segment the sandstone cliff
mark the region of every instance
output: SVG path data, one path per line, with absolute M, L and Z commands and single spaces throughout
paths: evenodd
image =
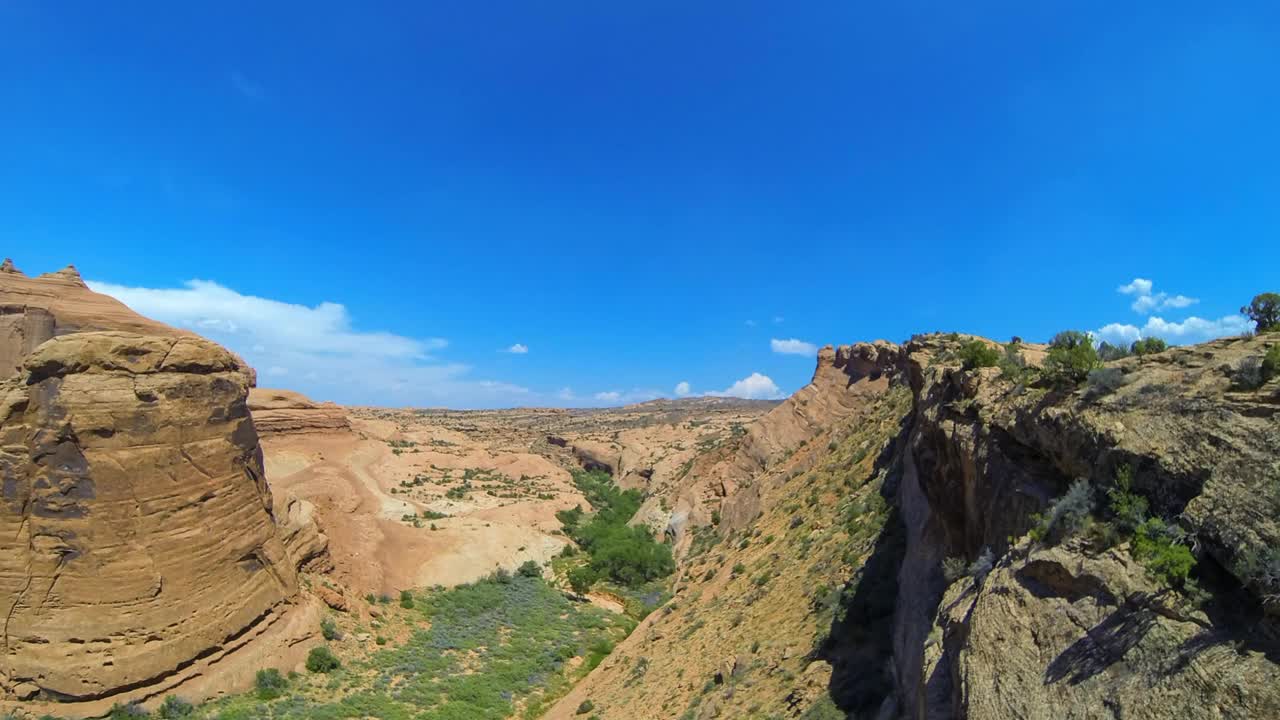
M 33 278 L 27 276 L 15 268 L 11 260 L 6 259 L 0 269 L 0 377 L 19 371 L 23 359 L 47 339 L 71 333 L 98 330 L 115 330 L 162 336 L 187 336 L 191 334 L 143 317 L 113 298 L 93 292 L 87 287 L 74 266 Z
M 0 476 L 4 480 L 0 519 L 0 597 L 5 598 L 1 685 L 11 693 L 57 700 L 89 700 L 156 681 L 198 657 L 214 651 L 265 618 L 297 590 L 296 575 L 275 527 L 256 434 L 245 402 L 250 378 L 241 362 L 215 344 L 197 338 L 145 336 L 116 332 L 87 332 L 47 340 L 25 359 L 22 371 L 0 384 Z

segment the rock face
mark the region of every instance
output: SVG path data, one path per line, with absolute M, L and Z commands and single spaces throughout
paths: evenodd
M 0 384 L 0 593 L 5 603 L 0 682 L 8 691 L 28 693 L 33 685 L 46 700 L 91 699 L 152 682 L 241 634 L 297 592 L 296 573 L 277 530 L 257 437 L 246 403 L 251 374 L 234 355 L 200 338 L 147 336 L 118 332 L 85 332 L 49 339 L 26 357 L 21 371 Z
M 250 391 L 248 402 L 258 432 L 264 436 L 280 434 L 343 432 L 350 430 L 350 423 L 344 410 L 333 403 L 316 403 L 299 393 L 286 390 L 254 388 Z
M 14 267 L 12 261 L 6 259 L 0 270 L 0 377 L 19 371 L 23 359 L 49 338 L 71 333 L 98 330 L 115 330 L 162 336 L 191 336 L 186 332 L 140 316 L 112 297 L 91 292 L 73 266 L 34 278 L 27 277 Z
M 955 365 L 949 342 L 935 335 L 909 344 L 907 369 L 916 399 L 908 450 L 913 467 L 902 484 L 901 504 L 919 508 L 919 523 L 912 527 L 903 572 L 900 599 L 895 656 L 903 709 L 908 717 L 1049 717 L 1092 717 L 1104 707 L 1119 717 L 1280 717 L 1280 605 L 1276 550 L 1280 534 L 1280 382 L 1261 383 L 1255 367 L 1277 336 L 1224 340 L 1109 364 L 1114 380 L 1067 391 L 1024 386 L 1003 379 L 995 369 L 965 371 Z M 1107 496 L 1121 467 L 1132 471 L 1132 487 L 1196 554 L 1200 607 L 1188 595 L 1157 583 L 1123 543 L 1110 549 L 1080 540 L 1049 549 L 1022 539 L 1034 518 L 1076 478 L 1087 478 L 1094 489 L 1094 508 L 1105 523 Z M 974 560 L 983 548 L 991 549 L 998 563 L 985 582 L 961 581 L 947 591 L 936 561 L 945 555 Z M 942 639 L 936 647 L 921 647 L 929 634 Z
M 823 351 L 814 382 L 750 427 L 736 447 L 711 450 L 694 461 L 686 487 L 705 489 L 680 501 L 721 504 L 718 526 L 684 515 L 693 546 L 684 554 L 674 602 L 648 618 L 626 642 L 548 715 L 568 719 L 589 698 L 602 718 L 643 716 L 738 717 L 764 709 L 779 717 L 969 718 L 1280 718 L 1280 378 L 1263 381 L 1261 359 L 1280 339 L 1274 335 L 1223 340 L 1110 363 L 1090 381 L 1072 389 L 995 368 L 964 370 L 957 359 L 963 336 L 921 336 L 902 346 L 880 343 Z M 1123 530 L 1111 504 L 1122 474 L 1132 475 L 1130 491 L 1143 499 L 1162 539 L 1182 547 L 1193 567 L 1189 582 L 1169 578 L 1132 532 Z M 1083 530 L 1060 541 L 1037 540 L 1027 531 L 1082 477 L 1088 483 Z M 719 692 L 714 658 L 751 656 L 749 681 Z M 1023 344 L 1023 355 L 1032 367 L 1043 361 L 1043 348 Z M 632 670 L 642 658 L 648 671 L 641 686 Z M 778 687 L 778 677 L 793 678 L 790 691 Z

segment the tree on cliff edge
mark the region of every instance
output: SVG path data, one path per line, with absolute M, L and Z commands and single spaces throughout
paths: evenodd
M 1255 331 L 1261 333 L 1280 331 L 1280 294 L 1268 292 L 1260 294 L 1254 297 L 1250 305 L 1241 308 L 1241 313 L 1246 315 L 1256 324 Z

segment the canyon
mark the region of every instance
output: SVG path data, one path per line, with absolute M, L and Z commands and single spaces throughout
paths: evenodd
M 564 678 L 509 697 L 511 713 L 552 718 L 1280 718 L 1280 380 L 1258 372 L 1280 335 L 1231 338 L 1110 362 L 1086 383 L 1048 382 L 1048 346 L 945 333 L 822 348 L 810 383 L 782 402 L 705 397 L 588 410 L 528 409 L 481 411 L 340 406 L 261 386 L 243 359 L 195 334 L 151 321 L 87 287 L 73 269 L 27 278 L 8 261 L 0 268 L 0 482 L 0 592 L 6 613 L 0 708 L 14 717 L 101 717 L 127 706 L 156 711 L 169 695 L 205 702 L 197 717 L 380 717 L 350 699 L 388 680 L 389 655 L 420 643 L 445 615 L 415 616 L 414 599 L 438 609 L 450 587 L 509 593 L 512 607 L 550 589 L 558 614 L 617 636 L 604 652 L 571 647 L 551 665 Z M 639 508 L 629 520 L 671 549 L 676 572 L 632 595 L 604 581 L 581 593 L 570 582 L 581 553 L 563 518 L 598 501 L 583 472 L 635 493 Z M 351 668 L 349 694 L 305 674 L 293 682 L 310 706 L 252 698 L 255 674 L 264 667 L 304 673 L 308 652 L 330 646 Z M 964 358 L 975 344 L 1018 361 L 998 367 L 975 366 Z M 1177 575 L 1151 545 L 1191 557 L 1189 569 Z M 1141 524 L 1124 525 L 1125 500 L 1141 506 Z

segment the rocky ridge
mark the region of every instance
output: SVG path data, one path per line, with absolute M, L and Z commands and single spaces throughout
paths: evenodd
M 627 642 L 553 710 L 550 717 L 570 717 L 577 704 L 590 699 L 602 718 L 629 717 L 637 707 L 657 716 L 700 718 L 749 716 L 921 718 L 1094 717 L 1105 709 L 1119 717 L 1266 717 L 1280 715 L 1276 548 L 1280 529 L 1280 380 L 1260 382 L 1258 360 L 1280 337 L 1231 339 L 1110 363 L 1097 380 L 1068 391 L 989 369 L 964 369 L 957 357 L 965 337 L 933 335 L 899 345 L 881 343 L 824 351 L 812 384 L 751 427 L 739 445 L 699 456 L 683 493 L 691 508 L 675 601 L 647 619 Z M 1122 468 L 1132 476 L 1132 488 L 1194 553 L 1192 581 L 1184 588 L 1168 585 L 1111 526 L 1107 499 Z M 1092 533 L 1057 543 L 1034 540 L 1026 533 L 1078 477 L 1092 487 Z M 711 477 L 723 492 L 688 491 Z M 1044 349 L 1029 345 L 1023 355 L 1034 366 Z M 950 564 L 970 567 L 957 578 L 943 570 Z M 843 383 L 835 371 L 859 359 Z

